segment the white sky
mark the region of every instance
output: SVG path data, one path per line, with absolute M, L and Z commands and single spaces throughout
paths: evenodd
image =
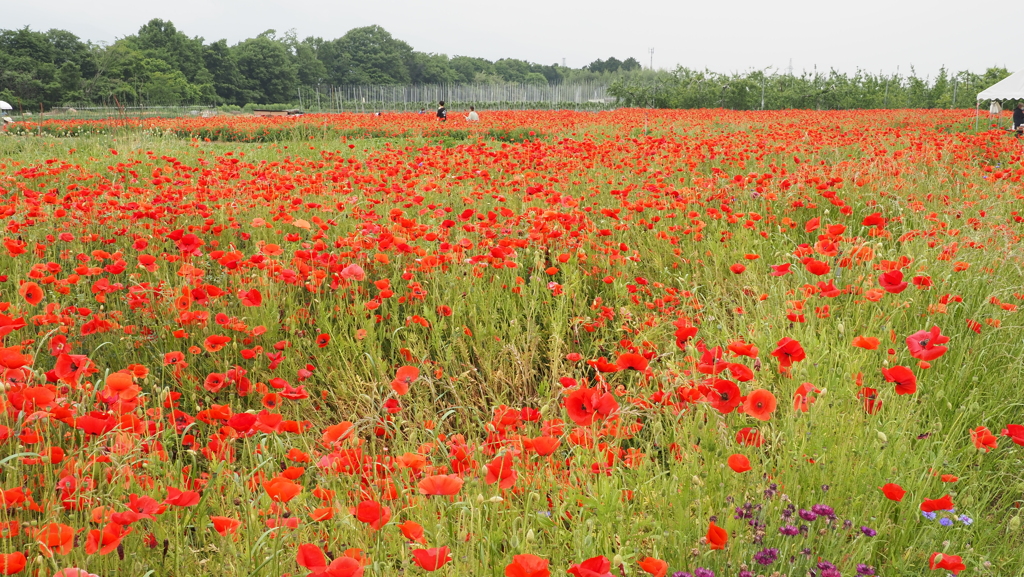
M 0 28 L 67 29 L 85 40 L 110 42 L 133 33 L 153 17 L 172 21 L 181 32 L 213 42 L 224 37 L 231 44 L 273 28 L 280 34 L 294 27 L 300 39 L 314 35 L 333 40 L 352 28 L 378 24 L 419 51 L 499 59 L 507 56 L 544 64 L 563 63 L 576 69 L 598 59 L 635 57 L 646 67 L 650 62 L 649 48 L 654 48 L 654 67 L 673 69 L 677 65 L 720 72 L 744 71 L 769 67 L 785 72 L 791 60 L 794 71 L 834 68 L 850 74 L 859 67 L 871 72 L 908 73 L 912 64 L 920 75 L 934 75 L 944 64 L 949 71 L 969 70 L 980 73 L 990 66 L 1006 66 L 1011 72 L 1024 67 L 1024 48 L 1016 22 L 1020 8 L 1012 4 L 978 3 L 976 11 L 971 5 L 947 0 L 860 0 L 844 3 L 810 0 L 703 2 L 640 0 L 613 2 L 609 0 L 521 0 L 502 2 L 455 0 L 427 2 L 423 0 L 304 0 L 290 4 L 268 0 L 174 0 L 157 3 L 134 0 L 48 0 L 44 2 L 10 2 L 0 13 Z

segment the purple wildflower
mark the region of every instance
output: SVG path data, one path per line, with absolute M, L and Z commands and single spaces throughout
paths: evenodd
M 823 516 L 833 516 L 834 512 L 833 508 L 823 504 L 815 504 L 811 509 L 816 515 Z
M 812 511 L 810 511 L 803 509 L 799 509 L 799 516 L 803 519 L 807 521 L 813 521 L 817 518 L 817 514 Z
M 776 561 L 778 557 L 778 549 L 772 548 L 768 548 L 759 552 L 754 555 L 754 560 L 761 565 L 770 565 Z
M 874 567 L 864 564 L 857 564 L 857 574 L 866 577 L 873 576 L 875 575 L 875 571 Z
M 873 537 L 877 535 L 877 531 L 869 527 L 865 526 L 861 526 L 860 531 L 865 535 L 869 537 Z
M 791 525 L 786 525 L 779 528 L 779 533 L 783 535 L 790 536 L 794 536 L 800 533 L 798 527 Z

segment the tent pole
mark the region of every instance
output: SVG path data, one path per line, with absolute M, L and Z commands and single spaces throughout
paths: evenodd
M 976 100 L 976 117 L 975 130 L 977 133 L 978 127 L 979 118 L 980 104 L 980 100 Z

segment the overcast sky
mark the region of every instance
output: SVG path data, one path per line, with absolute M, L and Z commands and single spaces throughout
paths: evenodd
M 944 0 L 860 0 L 842 3 L 811 0 L 700 2 L 637 0 L 614 2 L 607 0 L 523 0 L 503 2 L 458 0 L 428 2 L 421 0 L 307 0 L 286 3 L 267 0 L 176 0 L 159 3 L 134 0 L 48 0 L 44 2 L 9 2 L 0 12 L 1 28 L 67 29 L 85 40 L 110 42 L 133 33 L 153 17 L 172 21 L 179 30 L 210 42 L 225 38 L 232 44 L 273 28 L 281 33 L 294 28 L 300 39 L 311 35 L 333 40 L 352 28 L 377 24 L 418 51 L 499 59 L 507 57 L 580 68 L 596 59 L 635 57 L 647 68 L 652 47 L 654 68 L 673 69 L 677 66 L 730 72 L 771 67 L 784 73 L 792 61 L 793 72 L 834 69 L 849 73 L 861 68 L 871 72 L 908 73 L 912 64 L 920 75 L 934 75 L 944 64 L 948 70 L 982 72 L 989 66 L 1003 66 L 1013 71 L 1024 67 L 1024 43 L 1020 42 L 1019 5 L 979 3 L 974 11 L 969 4 Z

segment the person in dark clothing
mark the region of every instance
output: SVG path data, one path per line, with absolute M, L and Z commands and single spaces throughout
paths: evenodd
M 1024 100 L 1018 104 L 1018 105 L 1013 111 L 1013 121 L 1014 129 L 1020 132 L 1024 129 Z
M 446 122 L 447 115 L 444 101 L 440 101 L 437 109 L 436 116 L 440 122 Z

